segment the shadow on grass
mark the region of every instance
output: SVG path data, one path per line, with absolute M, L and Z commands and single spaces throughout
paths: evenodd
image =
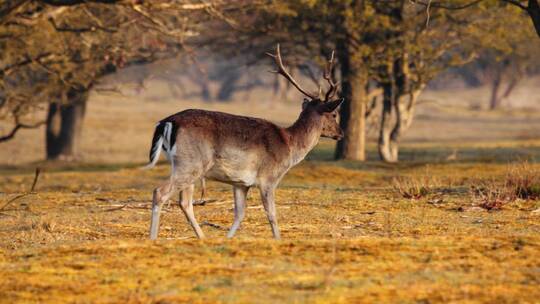
M 53 161 L 38 161 L 16 166 L 12 165 L 0 165 L 0 175 L 7 175 L 16 173 L 20 174 L 29 173 L 33 173 L 38 167 L 48 172 L 107 172 L 116 171 L 124 169 L 130 169 L 142 167 L 147 164 L 137 163 L 95 163 L 75 162 Z

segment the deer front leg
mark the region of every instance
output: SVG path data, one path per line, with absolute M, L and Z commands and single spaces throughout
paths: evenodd
M 233 190 L 234 194 L 234 221 L 232 226 L 230 230 L 227 235 L 228 238 L 232 238 L 235 234 L 241 223 L 243 219 L 245 214 L 246 196 L 249 189 L 248 187 L 240 186 L 234 186 Z
M 280 240 L 280 234 L 276 216 L 276 210 L 274 197 L 275 185 L 270 187 L 261 187 L 260 189 L 261 193 L 261 197 L 263 204 L 265 210 L 271 227 L 274 238 Z
M 168 183 L 156 188 L 153 193 L 152 212 L 151 216 L 150 235 L 150 239 L 153 240 L 157 239 L 159 228 L 160 213 L 163 203 L 168 200 L 174 191 L 174 187 L 172 183 L 168 181 Z
M 191 185 L 183 189 L 180 194 L 180 206 L 188 221 L 192 227 L 198 239 L 202 239 L 205 237 L 203 232 L 200 227 L 195 217 L 193 209 L 193 200 L 194 184 Z

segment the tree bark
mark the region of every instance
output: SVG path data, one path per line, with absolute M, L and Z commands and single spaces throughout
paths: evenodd
M 378 149 L 379 155 L 381 160 L 385 162 L 395 162 L 390 151 L 390 135 L 392 131 L 392 110 L 393 92 L 391 83 L 384 83 L 383 86 L 383 105 L 382 110 L 380 130 L 379 129 Z
M 502 99 L 505 99 L 509 97 L 514 90 L 521 79 L 521 78 L 522 77 L 516 76 L 512 78 L 508 84 L 502 95 Z
M 527 11 L 532 21 L 537 34 L 540 39 L 540 5 L 539 0 L 529 0 L 528 2 Z
M 79 145 L 82 132 L 83 121 L 85 113 L 89 92 L 70 89 L 67 95 L 68 100 L 68 104 L 56 103 L 49 104 L 46 126 L 46 158 L 49 160 L 73 160 L 80 156 Z
M 489 110 L 493 110 L 497 109 L 500 105 L 500 99 L 499 92 L 502 79 L 501 70 L 500 72 L 498 68 L 495 72 L 494 78 L 492 82 L 492 86 L 491 90 L 490 99 Z
M 379 135 L 379 142 L 378 147 L 381 160 L 392 163 L 399 161 L 399 142 L 402 136 L 411 126 L 418 97 L 426 85 L 421 82 L 415 85 L 412 82 L 409 67 L 409 57 L 407 52 L 404 52 L 401 58 L 392 63 L 387 65 L 387 72 L 388 82 L 383 83 L 383 107 L 381 119 L 381 127 Z M 392 117 L 395 112 L 395 118 L 392 122 Z
M 421 87 L 408 94 L 397 97 L 394 104 L 394 108 L 396 112 L 396 122 L 394 127 L 390 135 L 390 151 L 391 158 L 393 162 L 397 162 L 399 159 L 399 142 L 403 134 L 409 129 L 412 124 L 417 100 L 419 96 L 423 89 L 423 84 Z
M 341 71 L 342 89 L 342 96 L 345 100 L 341 107 L 340 114 L 340 125 L 344 132 L 344 137 L 337 145 L 335 155 L 335 159 L 343 159 L 364 161 L 366 158 L 366 113 L 367 95 L 366 90 L 368 79 L 367 71 L 362 65 L 358 58 L 350 48 L 342 45 L 338 47 L 338 51 Z
M 276 99 L 280 100 L 285 101 L 288 99 L 288 93 L 290 88 L 287 81 L 284 81 L 280 75 L 278 74 L 277 73 L 274 79 L 272 87 L 273 87 L 273 95 Z
M 207 80 L 203 80 L 205 81 L 200 82 L 201 92 L 201 94 L 200 92 L 202 98 L 205 102 L 209 102 L 212 101 L 212 97 L 210 93 L 209 84 Z
M 239 71 L 234 69 L 227 74 L 229 75 L 226 75 L 225 79 L 222 80 L 220 88 L 218 91 L 217 95 L 217 99 L 220 101 L 229 101 L 232 97 L 235 92 L 237 84 L 240 79 L 241 75 Z

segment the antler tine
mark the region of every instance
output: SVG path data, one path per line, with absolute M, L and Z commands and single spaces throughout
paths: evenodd
M 331 56 L 327 63 L 326 67 L 323 74 L 323 78 L 329 83 L 330 87 L 326 94 L 325 95 L 325 102 L 329 101 L 335 94 L 337 91 L 337 83 L 333 82 L 332 77 L 332 73 L 333 67 L 335 64 L 334 49 L 331 54 Z
M 274 59 L 278 69 L 276 71 L 272 71 L 273 73 L 277 73 L 283 76 L 284 77 L 303 94 L 311 98 L 312 99 L 316 99 L 319 97 L 315 95 L 310 93 L 309 93 L 305 90 L 300 87 L 300 86 L 288 72 L 286 71 L 282 61 L 280 50 L 280 46 L 278 43 L 276 49 L 276 53 L 275 55 L 268 52 L 266 54 Z

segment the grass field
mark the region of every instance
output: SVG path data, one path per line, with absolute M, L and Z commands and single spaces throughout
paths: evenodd
M 96 98 L 89 111 L 83 142 L 84 162 L 73 164 L 40 162 L 42 134 L 37 131 L 23 133 L 16 141 L 0 146 L 0 207 L 30 189 L 36 166 L 44 167 L 34 192 L 12 202 L 0 211 L 0 302 L 153 303 L 187 302 L 198 303 L 274 303 L 278 302 L 341 303 L 374 303 L 389 302 L 412 303 L 540 303 L 540 200 L 516 198 L 488 210 L 474 188 L 484 186 L 497 188 L 526 161 L 528 170 L 534 175 L 540 172 L 539 114 L 520 112 L 505 113 L 500 117 L 479 112 L 424 109 L 404 143 L 401 164 L 389 165 L 376 161 L 375 147 L 369 146 L 369 162 L 331 162 L 333 142 L 323 141 L 303 163 L 289 172 L 277 192 L 277 210 L 283 241 L 274 241 L 256 190 L 249 193 L 247 215 L 235 239 L 226 240 L 226 230 L 232 223 L 232 194 L 229 185 L 208 183 L 208 204 L 194 208 L 208 239 L 197 241 L 175 201 L 165 208 L 158 242 L 148 241 L 151 193 L 154 187 L 168 177 L 169 169 L 165 163 L 150 171 L 139 170 L 145 159 L 154 121 L 171 112 L 172 103 L 165 101 L 163 108 L 141 102 L 130 108 L 120 102 Z M 295 118 L 289 106 L 280 105 L 274 108 L 257 107 L 259 116 L 279 117 L 284 124 Z M 235 112 L 238 104 L 227 105 L 201 105 Z M 125 128 L 122 134 L 106 132 L 116 125 Z M 417 198 L 407 198 L 406 192 L 419 188 Z M 450 154 L 456 154 L 453 161 L 446 160 Z

